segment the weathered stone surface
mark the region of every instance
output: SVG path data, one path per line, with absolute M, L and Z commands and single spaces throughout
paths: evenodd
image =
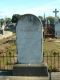
M 21 17 L 17 24 L 16 29 L 16 39 L 17 45 L 18 59 L 18 63 L 25 64 L 40 64 L 43 60 L 42 44 L 42 25 L 40 20 L 35 16 L 30 14 L 28 14 L 21 16 Z

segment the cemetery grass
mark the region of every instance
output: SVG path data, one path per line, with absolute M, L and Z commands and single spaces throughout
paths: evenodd
M 45 55 L 48 55 L 46 54 L 51 55 L 52 55 L 53 52 L 60 53 L 60 42 L 56 42 L 56 39 L 51 39 L 53 40 L 46 39 L 43 43 L 43 50 Z M 58 39 L 57 38 L 57 40 L 58 40 Z
M 14 64 L 15 64 L 17 60 L 16 57 L 16 42 L 15 35 L 14 35 L 10 37 L 2 40 L 0 40 L 0 69 L 12 69 Z

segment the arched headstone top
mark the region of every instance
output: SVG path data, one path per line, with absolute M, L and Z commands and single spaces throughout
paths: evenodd
M 21 15 L 20 20 L 28 19 L 28 20 L 33 22 L 36 23 L 38 23 L 36 21 L 40 22 L 41 25 L 41 22 L 38 17 L 32 14 L 23 14 L 25 15 Z
M 40 25 L 41 24 L 42 26 L 41 20 L 39 20 L 39 18 L 34 15 L 30 14 L 25 14 L 21 16 L 17 23 L 17 24 L 21 22 L 22 21 L 27 23 L 25 24 L 29 24 L 29 23 L 34 25 Z M 30 26 L 29 26 L 30 28 L 32 27 Z M 25 25 L 25 27 L 26 27 L 26 26 Z M 34 26 L 33 25 L 33 27 L 34 27 Z M 38 27 L 39 27 L 40 26 L 38 26 Z M 34 29 L 35 31 L 35 28 Z M 38 29 L 38 28 L 37 27 L 37 29 Z
M 29 24 L 29 26 L 25 26 L 25 28 L 21 28 L 20 31 L 36 31 L 40 29 L 38 28 L 43 26 L 42 25 L 41 20 L 39 20 L 39 18 L 34 15 L 30 14 L 24 14 L 26 15 L 22 15 L 17 23 L 18 24 L 22 23 L 20 24 L 22 25 L 24 23 L 26 23 L 26 25 Z M 33 27 L 30 25 L 35 25 Z M 22 22 L 23 20 L 23 23 Z M 41 26 L 40 25 L 41 23 Z M 37 26 L 37 27 L 36 28 L 36 26 Z

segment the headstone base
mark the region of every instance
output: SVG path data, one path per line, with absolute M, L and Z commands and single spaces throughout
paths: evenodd
M 36 64 L 28 64 L 30 65 L 26 64 L 15 64 L 13 68 L 13 76 L 48 76 L 48 72 L 47 65 L 43 64 L 38 65 Z

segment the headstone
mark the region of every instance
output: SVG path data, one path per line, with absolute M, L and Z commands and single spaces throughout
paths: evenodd
M 4 36 L 4 30 L 6 25 L 5 21 L 0 29 L 1 32 Z
M 18 63 L 25 64 L 40 64 L 43 60 L 42 44 L 42 25 L 38 18 L 32 15 L 24 15 L 26 16 L 21 16 L 20 20 L 19 20 L 17 25 L 16 28 L 16 35 L 17 39 L 16 37 L 17 42 L 17 46 L 18 56 L 17 60 L 18 58 Z
M 58 21 L 55 25 L 55 36 L 56 38 L 60 38 L 60 22 Z
M 42 44 L 43 45 L 42 43 L 43 39 L 42 24 L 40 20 L 34 15 L 30 14 L 24 14 L 26 15 L 22 15 L 20 18 L 20 19 L 17 24 L 16 29 L 16 37 L 17 51 L 17 59 L 18 63 L 16 64 L 15 64 L 14 68 L 13 73 L 16 77 L 16 75 L 19 76 L 47 76 L 48 75 L 47 72 L 47 68 L 43 63 L 43 50 L 42 46 L 43 48 Z
M 4 31 L 5 25 L 3 23 L 1 30 L 2 28 L 2 33 L 4 36 Z

